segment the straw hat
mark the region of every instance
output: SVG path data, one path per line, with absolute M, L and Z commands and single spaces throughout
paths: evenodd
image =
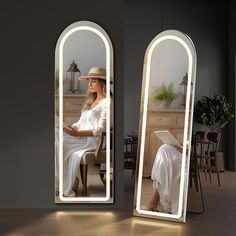
M 97 67 L 92 67 L 89 71 L 87 76 L 80 76 L 79 79 L 82 80 L 87 80 L 91 78 L 94 78 L 106 80 L 106 70 L 105 68 Z M 112 83 L 111 79 L 110 77 L 110 82 Z

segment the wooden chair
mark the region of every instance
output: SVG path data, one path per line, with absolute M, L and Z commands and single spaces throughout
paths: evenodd
M 191 151 L 190 160 L 189 177 L 189 182 L 191 189 L 194 181 L 194 184 L 195 186 L 197 193 L 199 189 L 198 182 L 198 172 L 197 155 L 197 144 L 198 146 L 200 136 L 198 135 L 194 135 L 192 136 Z
M 190 182 L 189 180 L 190 186 L 192 189 L 193 180 L 197 192 L 199 192 L 199 188 L 200 189 L 202 208 L 202 210 L 197 212 L 195 211 L 187 211 L 190 213 L 199 214 L 203 214 L 205 211 L 205 206 L 204 201 L 202 188 L 200 174 L 199 168 L 198 159 L 202 154 L 202 150 L 203 146 L 202 145 L 202 141 L 203 141 L 205 136 L 205 132 L 199 131 L 192 137 L 191 149 L 190 162 L 189 176 Z
M 137 150 L 138 140 L 136 139 L 130 138 L 126 138 L 128 139 L 124 139 L 124 169 L 132 169 L 132 176 L 134 176 L 135 168 L 136 168 L 136 164 Z
M 87 195 L 87 183 L 88 171 L 88 167 L 87 160 L 89 159 L 93 159 L 94 161 L 94 165 L 98 165 L 102 163 L 106 163 L 106 148 L 104 144 L 106 139 L 106 132 L 102 132 L 99 136 L 98 146 L 97 147 L 95 151 L 88 151 L 83 154 L 80 166 L 80 170 L 83 187 L 83 193 L 86 197 Z M 111 142 L 112 140 L 112 132 L 110 132 L 111 138 Z M 112 149 L 112 145 L 110 148 Z M 112 159 L 112 156 L 111 157 Z
M 218 157 L 218 153 L 221 136 L 221 134 L 220 133 L 210 132 L 206 134 L 205 132 L 199 131 L 200 132 L 195 133 L 200 135 L 200 141 L 199 139 L 200 145 L 200 151 L 196 156 L 199 161 L 198 162 L 199 168 L 200 168 L 204 171 L 205 177 L 206 182 L 207 180 L 207 172 L 209 176 L 210 184 L 212 181 L 212 177 L 211 173 L 214 172 L 218 173 L 217 174 L 218 184 L 220 186 L 219 168 Z
M 205 166 L 204 166 L 207 171 L 209 174 L 210 183 L 212 182 L 212 178 L 211 174 L 212 172 L 216 172 L 217 176 L 218 184 L 220 186 L 219 166 L 218 156 L 219 146 L 221 138 L 221 133 L 209 132 L 207 135 L 207 142 L 205 142 L 206 147 L 205 154 L 202 158 L 204 158 L 206 161 Z

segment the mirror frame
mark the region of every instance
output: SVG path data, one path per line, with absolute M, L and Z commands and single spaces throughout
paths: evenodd
M 189 145 L 189 150 L 187 158 L 186 155 L 186 145 L 191 143 L 192 130 L 194 101 L 195 88 L 196 70 L 196 65 L 197 61 L 196 52 L 194 45 L 190 38 L 185 34 L 179 31 L 175 30 L 166 30 L 157 35 L 151 42 L 148 47 L 145 54 L 144 59 L 144 67 L 142 84 L 142 88 L 144 91 L 141 96 L 140 112 L 139 127 L 139 137 L 137 158 L 135 182 L 135 189 L 134 204 L 133 215 L 138 216 L 159 219 L 166 220 L 170 220 L 180 222 L 186 222 L 187 193 L 188 195 L 188 180 L 190 157 L 190 151 L 191 145 Z M 140 209 L 141 199 L 142 182 L 144 155 L 146 125 L 147 113 L 148 99 L 150 75 L 151 66 L 152 54 L 156 46 L 164 40 L 175 40 L 181 44 L 187 52 L 188 58 L 188 80 L 186 102 L 184 127 L 183 146 L 182 161 L 181 172 L 178 215 L 174 215 L 165 213 L 155 212 Z M 191 82 L 193 83 L 192 94 L 192 98 L 191 95 Z M 190 124 L 188 121 L 190 117 Z M 146 64 L 146 71 L 145 68 L 145 63 Z M 192 105 L 190 110 L 190 104 Z M 189 112 L 191 113 L 189 118 Z
M 110 187 L 110 162 L 111 160 L 110 151 L 112 155 L 112 168 L 114 165 L 114 149 L 110 150 L 110 138 L 112 141 L 114 148 L 114 136 L 112 133 L 112 138 L 110 134 L 111 114 L 112 116 L 112 124 L 114 124 L 113 117 L 113 113 L 114 109 L 113 102 L 109 103 L 110 97 L 110 78 L 113 78 L 113 84 L 114 86 L 113 65 L 113 47 L 110 38 L 103 28 L 97 24 L 93 22 L 89 21 L 78 21 L 68 26 L 61 34 L 57 42 L 55 53 L 55 60 L 58 55 L 59 59 L 59 198 L 61 202 L 55 202 L 58 203 L 114 203 L 114 173 L 113 171 L 112 189 Z M 106 191 L 106 197 L 64 197 L 63 194 L 63 72 L 63 48 L 66 41 L 69 36 L 74 33 L 79 31 L 90 31 L 100 37 L 104 44 L 106 51 L 106 76 L 107 84 L 106 88 L 107 100 L 107 107 L 111 107 L 111 112 L 109 108 L 107 111 L 106 130 L 106 149 L 106 171 Z M 112 191 L 112 198 L 110 193 Z M 56 185 L 56 178 L 55 183 Z

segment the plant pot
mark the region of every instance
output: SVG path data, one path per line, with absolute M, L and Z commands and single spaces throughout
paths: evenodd
M 224 156 L 223 152 L 218 152 L 217 156 L 218 158 L 219 171 L 222 172 L 226 171 L 225 170 L 225 165 Z M 215 163 L 213 160 L 212 161 L 211 159 L 211 163 L 214 167 Z M 215 154 L 212 152 L 210 152 L 210 155 L 212 156 Z M 211 171 L 214 173 L 217 171 L 215 170 Z
M 170 108 L 170 105 L 172 101 L 167 101 L 163 100 L 163 101 L 158 102 L 158 107 L 161 108 Z
M 219 170 L 220 172 L 224 172 L 225 170 L 225 166 L 224 153 L 222 152 L 218 152 L 218 156 Z

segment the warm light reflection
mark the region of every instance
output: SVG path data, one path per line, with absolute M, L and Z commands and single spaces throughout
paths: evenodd
M 115 214 L 113 212 L 95 211 L 82 211 L 80 210 L 79 212 L 75 211 L 58 211 L 52 214 L 55 214 L 57 219 L 58 219 L 66 217 L 77 216 L 90 216 L 99 217 L 98 220 L 101 217 L 105 217 L 106 219 L 111 220 L 115 217 Z
M 149 219 L 138 219 L 134 218 L 131 223 L 132 227 L 132 229 L 134 229 L 140 226 L 145 227 L 154 227 L 159 230 L 158 233 L 161 230 L 168 231 L 165 229 L 170 229 L 174 230 L 175 233 L 180 233 L 182 232 L 182 228 L 183 226 L 176 223 L 171 223 L 159 222 Z

